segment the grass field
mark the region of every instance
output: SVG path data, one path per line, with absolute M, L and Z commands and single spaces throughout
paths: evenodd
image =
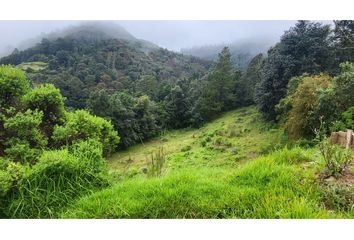
M 41 62 L 26 62 L 24 63 L 20 63 L 22 64 L 18 65 L 19 68 L 25 71 L 29 69 L 31 69 L 36 72 L 37 71 L 39 71 L 45 69 L 47 67 L 47 63 Z
M 260 115 L 254 107 L 248 107 L 226 113 L 219 118 L 199 129 L 188 129 L 169 131 L 159 137 L 147 142 L 131 147 L 124 151 L 120 151 L 109 158 L 108 160 L 111 171 L 134 174 L 140 174 L 150 161 L 150 155 L 162 147 L 167 157 L 167 170 L 169 171 L 186 167 L 211 167 L 222 166 L 235 167 L 249 159 L 253 159 L 262 154 L 266 153 L 279 146 L 282 135 L 282 129 L 265 124 L 262 120 Z
M 323 186 L 317 176 L 323 165 L 315 148 L 305 149 L 298 147 L 287 148 L 282 129 L 264 123 L 254 107 L 249 107 L 229 112 L 199 129 L 188 129 L 168 132 L 148 142 L 131 147 L 110 157 L 109 164 L 114 183 L 111 187 L 84 197 L 71 205 L 60 214 L 61 218 L 354 218 L 354 209 L 348 207 L 354 188 L 337 188 L 332 186 Z M 150 165 L 150 155 L 162 148 L 166 154 L 161 175 L 153 177 L 145 174 Z M 348 197 L 339 193 L 344 189 Z

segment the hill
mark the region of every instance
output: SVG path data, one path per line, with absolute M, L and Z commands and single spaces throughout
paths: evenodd
M 86 107 L 86 103 L 89 93 L 97 89 L 106 89 L 112 91 L 126 91 L 133 94 L 137 81 L 143 76 L 148 75 L 154 77 L 160 83 L 170 83 L 179 79 L 199 77 L 205 74 L 211 63 L 194 57 L 189 57 L 160 48 L 154 44 L 146 41 L 137 39 L 121 27 L 113 23 L 101 22 L 90 22 L 55 33 L 50 34 L 35 46 L 22 51 L 15 50 L 11 55 L 0 59 L 0 64 L 7 64 L 27 66 L 34 62 L 42 66 L 48 65 L 44 68 L 34 68 L 26 67 L 27 74 L 34 84 L 43 83 L 52 83 L 58 87 L 66 98 L 66 105 L 75 108 L 81 108 Z
M 61 213 L 61 218 L 342 218 L 353 217 L 353 210 L 344 210 L 339 207 L 344 201 L 336 199 L 339 195 L 333 194 L 333 185 L 327 186 L 318 181 L 316 174 L 323 163 L 319 159 L 315 149 L 303 149 L 298 147 L 286 148 L 281 129 L 264 122 L 254 107 L 248 107 L 226 113 L 198 130 L 173 130 L 160 137 L 117 153 L 108 159 L 110 171 L 114 179 L 112 186 L 82 198 Z

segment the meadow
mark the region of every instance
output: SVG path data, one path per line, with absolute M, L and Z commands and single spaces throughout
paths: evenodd
M 219 118 L 197 130 L 191 129 L 170 131 L 157 138 L 143 144 L 137 145 L 115 154 L 109 158 L 109 169 L 115 183 L 110 187 L 81 198 L 61 213 L 60 217 L 67 218 L 352 218 L 354 214 L 353 209 L 344 208 L 346 199 L 332 190 L 341 188 L 335 183 L 329 186 L 317 178 L 324 164 L 316 148 L 302 148 L 293 144 L 287 146 L 282 129 L 264 123 L 254 107 L 248 107 L 226 113 Z M 148 174 L 151 169 L 151 157 L 163 149 L 163 162 L 154 176 Z

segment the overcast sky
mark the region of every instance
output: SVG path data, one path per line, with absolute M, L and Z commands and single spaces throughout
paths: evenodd
M 296 23 L 296 21 L 211 21 L 206 21 L 115 21 L 136 37 L 150 41 L 160 46 L 171 50 L 178 51 L 182 48 L 214 44 L 227 43 L 253 38 L 261 38 L 268 42 L 276 42 L 283 33 Z M 22 42 L 28 39 L 36 37 L 42 33 L 47 33 L 68 27 L 68 26 L 80 24 L 80 21 L 0 21 L 0 54 L 4 49 L 16 47 Z

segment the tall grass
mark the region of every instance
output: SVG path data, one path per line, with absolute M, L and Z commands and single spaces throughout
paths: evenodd
M 309 160 L 299 153 L 299 149 L 278 151 L 269 156 L 260 158 L 246 164 L 241 168 L 232 170 L 219 168 L 215 169 L 206 168 L 200 169 L 183 169 L 160 178 L 140 179 L 133 179 L 81 199 L 64 212 L 60 217 L 69 218 L 322 218 L 341 217 L 342 215 L 335 215 L 325 210 L 320 203 L 320 193 L 319 188 L 303 171 L 295 162 L 301 162 Z
M 102 149 L 97 146 L 98 142 L 83 142 L 75 146 L 70 151 L 67 149 L 52 151 L 45 151 L 39 159 L 37 164 L 27 171 L 15 187 L 8 193 L 6 197 L 8 204 L 4 212 L 8 218 L 56 218 L 61 209 L 65 208 L 68 203 L 81 196 L 99 190 L 109 185 L 108 179 L 106 173 L 106 167 L 102 155 Z

